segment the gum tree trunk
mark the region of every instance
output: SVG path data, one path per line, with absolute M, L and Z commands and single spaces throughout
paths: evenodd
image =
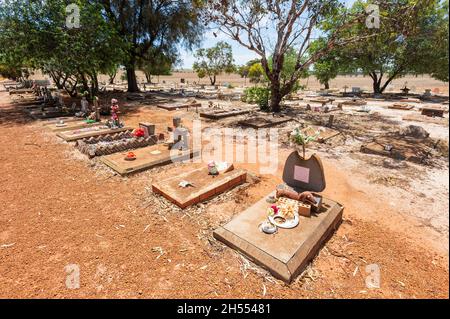
M 127 76 L 128 88 L 128 92 L 139 92 L 139 88 L 137 84 L 137 80 L 135 71 L 135 67 L 134 64 L 131 64 L 126 67 Z
M 272 83 L 270 90 L 271 91 L 270 100 L 270 104 L 269 104 L 271 112 L 280 112 L 281 110 L 280 104 L 283 97 L 282 92 L 281 92 L 279 83 Z

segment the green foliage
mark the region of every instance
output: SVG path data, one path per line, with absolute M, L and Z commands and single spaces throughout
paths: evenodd
M 8 64 L 0 64 L 0 76 L 4 77 L 5 78 L 14 79 L 16 80 L 22 77 L 23 75 L 23 69 L 15 67 L 13 67 Z
M 257 62 L 250 66 L 248 70 L 248 77 L 252 83 L 259 83 L 264 80 L 265 74 L 265 72 L 260 62 Z
M 258 0 L 246 1 L 234 0 L 230 1 L 214 0 L 209 0 L 205 2 L 208 19 L 226 34 L 246 48 L 259 56 L 261 64 L 264 69 L 270 91 L 270 107 L 273 112 L 281 111 L 280 103 L 284 96 L 298 89 L 298 82 L 304 76 L 315 61 L 323 52 L 308 56 L 308 48 L 310 43 L 317 34 L 317 27 L 326 18 L 339 7 L 343 6 L 343 1 L 335 0 L 305 1 L 292 1 L 284 0 L 274 1 Z M 326 48 L 333 46 L 337 37 L 329 37 L 330 41 Z M 343 24 L 343 29 L 349 26 Z M 241 73 L 246 74 L 244 68 Z
M 114 81 L 116 77 L 119 70 L 119 65 L 113 65 L 113 63 L 107 71 L 107 73 L 109 77 L 109 84 L 114 84 Z
M 374 93 L 382 93 L 393 80 L 408 74 L 430 73 L 439 78 L 439 70 L 448 68 L 448 53 L 448 34 L 443 36 L 448 30 L 448 15 L 438 0 L 423 1 L 409 0 L 396 0 L 380 4 L 380 29 L 368 29 L 364 23 L 356 24 L 346 32 L 345 36 L 351 38 L 356 36 L 363 37 L 362 41 L 352 43 L 339 53 L 348 60 L 346 72 L 354 72 L 361 71 L 373 79 L 373 87 Z M 369 1 L 360 0 L 355 2 L 352 8 L 352 12 L 363 12 Z M 329 26 L 332 30 L 334 26 L 330 22 Z
M 242 65 L 237 68 L 237 73 L 243 78 L 247 78 L 248 76 L 249 71 L 249 67 L 246 65 Z
M 80 7 L 80 28 L 69 29 L 65 27 L 66 19 L 66 1 L 54 0 L 35 2 L 27 2 L 14 0 L 0 4 L 0 61 L 7 61 L 8 64 L 40 69 L 45 73 L 49 74 L 60 89 L 64 88 L 71 94 L 76 94 L 77 85 L 81 83 L 84 90 L 96 91 L 98 87 L 97 73 L 106 73 L 121 60 L 122 53 L 121 47 L 115 44 L 118 38 L 116 32 L 105 22 L 99 4 L 86 0 L 79 0 L 74 2 Z
M 447 0 L 441 2 L 432 12 L 420 27 L 427 36 L 417 39 L 416 46 L 422 47 L 420 51 L 424 56 L 425 63 L 417 65 L 417 73 L 429 73 L 431 76 L 440 81 L 449 82 L 449 74 L 448 70 L 449 66 L 449 21 L 448 17 L 449 7 L 449 2 Z
M 151 82 L 151 76 L 154 75 L 158 76 L 163 75 L 171 75 L 172 67 L 176 63 L 177 59 L 177 55 L 170 56 L 166 56 L 164 53 L 151 50 L 146 56 L 146 57 L 139 60 L 138 64 L 139 68 L 143 71 L 146 77 L 148 82 Z
M 238 67 L 237 70 L 238 74 L 243 78 L 248 78 L 250 69 L 254 64 L 261 64 L 261 63 L 260 59 L 254 59 L 247 62 L 247 63 L 243 65 Z
M 338 75 L 341 65 L 345 63 L 339 55 L 339 51 L 335 49 L 336 50 L 332 50 L 318 59 L 314 64 L 314 68 L 313 72 L 312 72 L 319 82 L 320 83 L 325 86 L 325 89 L 329 89 L 329 81 L 333 79 Z M 328 41 L 324 38 L 319 38 L 311 43 L 309 50 L 311 54 L 315 54 L 314 53 L 324 49 Z
M 315 135 L 306 135 L 308 134 L 302 132 L 300 128 L 296 128 L 291 132 L 290 136 L 292 141 L 293 142 L 298 145 L 306 145 L 315 140 L 316 140 L 320 133 L 316 133 Z
M 135 73 L 135 68 L 139 62 L 138 60 L 156 51 L 166 57 L 174 57 L 180 46 L 190 49 L 199 44 L 202 34 L 203 25 L 200 20 L 200 9 L 204 5 L 202 1 L 198 0 L 177 1 L 157 0 L 123 1 L 101 1 L 106 19 L 120 35 L 120 43 L 125 47 L 127 51 L 122 64 L 127 68 L 128 78 L 128 91 L 138 91 Z
M 268 88 L 264 87 L 251 87 L 244 90 L 244 100 L 248 103 L 254 103 L 258 105 L 262 111 L 269 111 L 270 109 L 269 107 L 270 91 Z
M 196 71 L 197 73 L 198 78 L 203 79 L 201 78 L 205 78 L 207 74 L 206 71 L 207 70 L 201 69 L 200 69 Z
M 197 61 L 194 63 L 193 68 L 197 75 L 201 75 L 206 74 L 210 79 L 211 85 L 215 85 L 216 81 L 216 77 L 222 73 L 231 73 L 235 71 L 235 67 L 233 61 L 232 49 L 230 45 L 224 42 L 218 42 L 214 47 L 208 48 L 204 48 L 198 49 L 195 55 Z
M 310 142 L 314 141 L 319 137 L 320 133 L 319 131 L 317 132 L 313 135 L 309 135 L 303 132 L 302 131 L 301 129 L 297 127 L 290 134 L 290 139 L 293 143 L 302 147 L 303 152 L 303 156 L 305 159 L 306 151 L 306 147 Z
M 305 69 L 298 73 L 297 61 L 298 55 L 295 49 L 291 47 L 286 52 L 284 55 L 284 59 L 283 64 L 281 71 L 280 78 L 281 86 L 290 89 L 284 91 L 284 95 L 291 94 L 289 93 L 296 92 L 300 87 L 299 80 L 297 80 L 289 86 L 288 84 L 291 80 L 294 74 L 300 73 L 299 78 L 304 78 L 308 77 L 309 73 L 307 69 Z M 269 63 L 269 69 L 272 70 L 273 66 L 273 56 L 271 56 L 268 61 Z M 306 56 L 305 58 L 302 60 L 306 60 Z

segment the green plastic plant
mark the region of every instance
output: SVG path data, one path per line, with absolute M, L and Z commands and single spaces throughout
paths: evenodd
M 301 131 L 300 127 L 296 127 L 290 134 L 290 138 L 293 143 L 302 147 L 303 157 L 304 158 L 306 158 L 306 146 L 311 142 L 316 140 L 320 134 L 319 130 L 318 132 L 317 132 L 313 135 L 309 135 Z

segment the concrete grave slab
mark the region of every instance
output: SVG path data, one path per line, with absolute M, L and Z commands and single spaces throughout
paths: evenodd
M 204 112 L 200 112 L 200 117 L 216 120 L 229 117 L 247 114 L 251 111 L 249 110 L 242 110 L 236 109 L 238 110 L 217 110 Z
M 320 129 L 320 133 L 316 140 L 314 141 L 321 143 L 323 143 L 332 138 L 341 134 L 342 133 L 338 131 L 330 128 L 325 127 L 321 127 Z M 318 129 L 310 126 L 307 127 L 301 130 L 304 133 L 308 135 L 313 136 L 315 135 Z
M 61 108 L 60 108 L 53 106 L 48 106 L 48 107 L 32 109 L 25 109 L 24 111 L 28 113 L 28 114 L 32 116 L 35 115 L 39 116 L 43 114 L 49 114 L 53 113 L 62 112 Z
M 126 153 L 117 153 L 101 157 L 100 160 L 106 165 L 113 169 L 120 174 L 123 175 L 151 168 L 157 166 L 167 165 L 175 161 L 187 160 L 200 154 L 199 150 L 174 151 L 177 152 L 172 158 L 170 155 L 170 151 L 167 145 L 160 144 L 150 146 L 134 150 L 133 152 L 136 156 L 136 159 L 132 161 L 125 160 Z
M 431 155 L 432 149 L 419 141 L 420 140 L 410 137 L 397 137 L 384 136 L 375 139 L 373 142 L 361 145 L 361 152 L 371 154 L 390 157 L 395 159 L 411 161 L 417 163 L 421 163 Z
M 20 100 L 12 102 L 11 105 L 12 105 L 24 108 L 25 109 L 45 106 L 44 101 L 41 99 L 35 99 L 31 100 L 25 99 L 20 99 Z
M 28 112 L 39 112 L 39 108 L 40 109 L 52 108 L 54 106 L 50 103 L 45 103 L 37 101 L 36 102 L 24 105 L 24 104 L 17 105 L 19 106 L 24 110 Z
M 308 264 L 317 254 L 326 241 L 333 233 L 342 220 L 343 206 L 331 200 L 324 198 L 321 211 L 309 217 L 300 216 L 300 221 L 298 226 L 292 229 L 278 229 L 277 233 L 270 235 L 261 232 L 258 227 L 261 222 L 267 219 L 267 208 L 271 205 L 266 200 L 267 196 L 237 216 L 231 221 L 213 232 L 214 237 L 242 253 L 257 264 L 265 268 L 278 278 L 286 282 L 290 282 L 305 269 Z M 274 196 L 275 192 L 268 195 Z
M 448 126 L 449 124 L 449 118 L 443 117 L 430 117 L 425 115 L 417 114 L 408 114 L 407 116 L 403 116 L 402 119 L 404 121 L 411 121 L 429 123 Z
M 351 100 L 345 100 L 341 102 L 337 103 L 344 106 L 346 105 L 353 106 L 362 106 L 367 105 L 367 101 L 366 101 L 362 99 L 353 99 Z
M 404 102 L 408 103 L 406 102 L 417 103 L 422 103 L 422 100 L 421 100 L 417 98 L 411 98 L 405 97 L 407 98 L 403 98 L 398 101 L 400 102 Z
M 205 167 L 189 171 L 183 173 L 159 182 L 152 183 L 152 191 L 163 196 L 181 208 L 185 208 L 208 199 L 226 191 L 246 181 L 246 172 L 242 170 L 234 170 L 214 176 L 208 174 L 208 168 Z M 180 181 L 186 181 L 193 184 L 193 186 L 188 186 L 184 188 L 179 186 Z
M 72 115 L 70 113 L 59 111 L 45 111 L 43 112 L 35 113 L 31 113 L 29 114 L 32 118 L 36 120 L 49 119 L 64 117 Z
M 404 103 L 394 103 L 393 105 L 389 105 L 388 108 L 389 109 L 406 110 L 412 110 L 414 107 L 415 106 L 411 105 Z
M 299 193 L 308 190 L 321 198 L 321 204 L 311 213 L 310 217 L 300 216 L 299 223 L 295 228 L 289 229 L 278 228 L 277 233 L 269 235 L 260 231 L 259 227 L 260 223 L 267 220 L 267 210 L 272 204 L 268 202 L 268 198 L 276 196 L 276 191 L 271 193 L 235 217 L 228 223 L 214 231 L 214 237 L 247 256 L 257 264 L 266 268 L 276 277 L 288 282 L 303 271 L 338 226 L 342 220 L 343 206 L 336 202 L 322 197 L 318 192 L 323 191 L 326 186 L 325 175 L 322 163 L 319 157 L 314 154 L 307 159 L 303 159 L 295 150 L 288 157 L 285 164 L 282 177 L 285 184 L 281 185 L 277 188 L 293 190 Z
M 95 127 L 101 126 L 105 124 L 100 122 L 94 123 L 88 123 L 87 124 L 85 120 L 81 120 L 77 121 L 69 122 L 64 122 L 64 126 L 61 126 L 58 122 L 56 123 L 50 124 L 45 126 L 45 127 L 54 132 L 59 132 L 78 129 L 82 128 Z
M 24 89 L 26 88 L 22 89 L 14 89 L 9 91 L 10 96 L 11 95 L 15 94 L 19 94 L 34 93 L 35 91 L 35 89 L 29 88 Z
M 41 121 L 43 126 L 46 126 L 58 123 L 58 122 L 63 121 L 66 123 L 72 122 L 76 122 L 82 120 L 82 118 L 76 117 L 71 117 L 65 116 L 67 117 L 62 117 L 46 119 L 42 119 Z
M 423 107 L 421 113 L 423 115 L 425 115 L 431 117 L 444 117 L 444 113 L 445 111 L 443 108 L 439 107 L 427 106 L 429 107 Z
M 290 117 L 264 117 L 256 116 L 258 117 L 254 117 L 239 121 L 238 124 L 245 126 L 251 127 L 256 129 L 263 128 L 271 127 L 284 123 L 291 121 L 293 119 Z
M 59 132 L 58 131 L 57 136 L 67 141 L 73 141 L 84 138 L 97 136 L 116 133 L 132 129 L 129 127 L 124 127 L 115 129 L 111 129 L 106 126 L 95 126 L 93 127 L 84 128 L 78 129 L 70 130 Z
M 167 103 L 168 104 L 158 104 L 157 107 L 160 108 L 171 111 L 185 108 L 189 110 L 189 108 L 196 108 L 201 107 L 201 103 L 175 103 L 171 104 Z
M 333 103 L 334 100 L 335 102 L 335 99 L 331 98 L 315 97 L 317 98 L 310 98 L 308 101 L 312 103 L 318 103 L 322 104 Z

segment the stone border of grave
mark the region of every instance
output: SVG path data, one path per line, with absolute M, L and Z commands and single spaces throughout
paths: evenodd
M 146 137 L 137 137 L 133 135 L 133 130 L 129 130 L 127 131 L 95 137 L 86 138 L 76 141 L 75 146 L 80 152 L 92 158 L 98 156 L 102 156 L 124 151 L 153 145 L 157 143 L 157 136 L 153 135 Z M 110 142 L 119 141 L 124 140 L 121 142 L 117 142 L 109 145 L 99 144 L 103 142 Z
M 255 116 L 257 117 L 252 117 L 239 121 L 238 120 L 238 124 L 256 129 L 272 127 L 280 124 L 284 124 L 285 123 L 293 120 L 293 118 L 285 116 L 285 117 L 268 118 L 260 116 Z M 255 123 L 259 121 L 257 120 L 264 120 L 259 123 Z
M 170 111 L 172 111 L 185 108 L 188 110 L 190 109 L 188 108 L 198 108 L 202 107 L 201 103 L 184 103 L 174 104 L 170 104 L 166 103 L 168 104 L 158 104 L 157 107 L 160 108 Z
M 73 133 L 79 129 L 57 132 L 57 134 L 56 135 L 61 138 L 67 142 L 70 142 L 86 138 L 105 135 L 110 134 L 126 131 L 130 130 L 132 128 L 128 127 L 121 127 L 123 128 L 107 129 L 108 128 L 98 130 L 90 131 L 83 131 L 85 132 L 80 131 L 81 132 L 75 135 Z

